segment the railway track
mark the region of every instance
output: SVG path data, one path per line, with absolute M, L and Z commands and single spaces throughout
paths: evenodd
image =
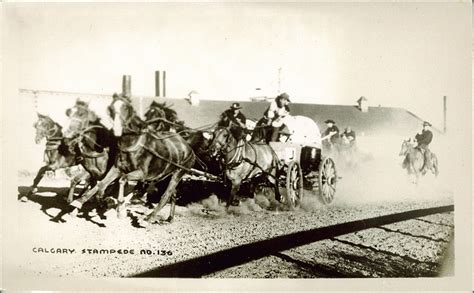
M 444 251 L 450 240 L 454 229 L 452 222 L 454 208 L 453 204 L 431 208 L 419 209 L 343 223 L 284 235 L 239 246 L 173 264 L 163 266 L 134 275 L 133 277 L 185 277 L 189 278 L 210 277 L 244 277 L 263 278 L 294 277 L 302 278 L 326 277 L 432 277 L 437 275 Z

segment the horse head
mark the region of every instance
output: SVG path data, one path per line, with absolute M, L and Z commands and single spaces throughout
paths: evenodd
M 413 143 L 411 139 L 411 138 L 408 139 L 403 141 L 401 147 L 399 154 L 399 156 L 403 156 L 407 154 L 412 148 L 413 150 Z
M 87 128 L 89 124 L 97 122 L 99 119 L 97 115 L 93 111 L 89 109 L 88 104 L 82 101 L 78 100 L 74 106 L 66 110 L 66 114 L 69 118 L 68 124 L 66 128 L 65 135 L 66 138 L 71 138 L 75 136 L 79 132 Z
M 33 123 L 36 130 L 35 141 L 36 144 L 39 144 L 43 138 L 47 138 L 53 135 L 55 131 L 56 125 L 54 121 L 49 117 L 38 113 L 38 118 L 37 122 Z
M 209 149 L 211 157 L 215 157 L 220 153 L 222 153 L 226 151 L 232 143 L 233 137 L 231 134 L 229 129 L 224 127 L 218 127 L 214 132 L 212 140 L 210 144 Z
M 165 103 L 160 103 L 153 101 L 150 106 L 148 111 L 145 114 L 145 118 L 147 121 L 151 121 L 150 124 L 154 130 L 161 131 L 170 131 L 173 124 L 179 124 L 176 111 L 169 106 Z
M 130 100 L 128 97 L 122 96 L 115 96 L 111 104 L 107 109 L 110 116 L 113 120 L 113 131 L 115 136 L 118 137 L 122 136 L 123 130 L 125 128 L 130 127 L 129 125 L 131 121 L 136 115 Z

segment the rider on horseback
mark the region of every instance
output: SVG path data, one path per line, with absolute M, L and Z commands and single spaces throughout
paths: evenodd
M 237 140 L 241 139 L 243 135 L 243 130 L 246 129 L 246 118 L 244 114 L 239 110 L 242 108 L 239 103 L 233 103 L 230 108 L 226 110 L 222 113 L 220 117 L 220 121 L 218 122 L 218 126 L 223 127 L 229 127 L 232 134 Z
M 425 121 L 423 124 L 423 129 L 421 133 L 416 134 L 415 138 L 417 143 L 417 147 L 423 152 L 424 156 L 424 164 L 422 170 L 421 170 L 424 175 L 428 170 L 432 168 L 431 156 L 431 152 L 429 148 L 429 144 L 431 143 L 433 138 L 433 133 L 428 128 L 432 126 L 429 122 Z
M 288 93 L 283 93 L 278 96 L 270 104 L 264 115 L 267 120 L 267 124 L 271 124 L 272 128 L 272 132 L 270 141 L 278 141 L 279 136 L 280 132 L 283 128 L 282 118 L 290 114 L 290 110 L 288 104 L 291 102 Z
M 334 120 L 329 119 L 324 122 L 326 123 L 328 128 L 325 130 L 323 139 L 321 140 L 325 141 L 326 145 L 330 148 L 334 145 L 338 143 L 339 135 L 339 130 Z

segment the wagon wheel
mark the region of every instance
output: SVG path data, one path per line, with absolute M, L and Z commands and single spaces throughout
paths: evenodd
M 299 206 L 303 197 L 303 179 L 301 167 L 297 161 L 292 161 L 287 168 L 286 185 L 287 190 L 285 198 L 285 202 L 290 209 L 293 209 Z
M 319 168 L 319 189 L 321 197 L 325 204 L 328 204 L 332 202 L 334 198 L 336 190 L 337 175 L 334 161 L 331 158 L 327 157 L 321 161 Z

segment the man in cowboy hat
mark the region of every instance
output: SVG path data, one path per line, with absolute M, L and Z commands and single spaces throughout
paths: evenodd
M 336 144 L 338 142 L 339 134 L 339 130 L 337 126 L 335 125 L 336 123 L 334 120 L 330 119 L 329 119 L 325 121 L 325 122 L 328 128 L 326 129 L 324 133 L 324 137 L 322 139 L 323 141 L 327 140 L 328 145 L 331 146 L 334 144 Z
M 431 152 L 429 148 L 429 144 L 431 143 L 433 138 L 433 134 L 430 129 L 431 125 L 429 122 L 425 121 L 423 123 L 423 129 L 421 133 L 416 134 L 415 139 L 417 143 L 417 147 L 422 150 L 422 151 L 424 155 L 424 165 L 421 171 L 424 174 L 429 170 L 432 168 L 431 156 Z
M 218 122 L 218 126 L 225 127 L 230 127 L 230 130 L 234 137 L 238 139 L 242 138 L 243 131 L 246 127 L 246 118 L 244 114 L 239 110 L 242 108 L 239 103 L 233 103 L 230 108 L 226 110 L 222 113 L 220 117 L 220 121 Z
M 265 111 L 264 117 L 268 124 L 272 126 L 272 133 L 270 141 L 278 141 L 279 134 L 283 127 L 282 118 L 290 114 L 290 110 L 288 104 L 289 106 L 290 100 L 288 93 L 282 93 L 275 98 L 275 100 L 270 103 L 269 108 Z

